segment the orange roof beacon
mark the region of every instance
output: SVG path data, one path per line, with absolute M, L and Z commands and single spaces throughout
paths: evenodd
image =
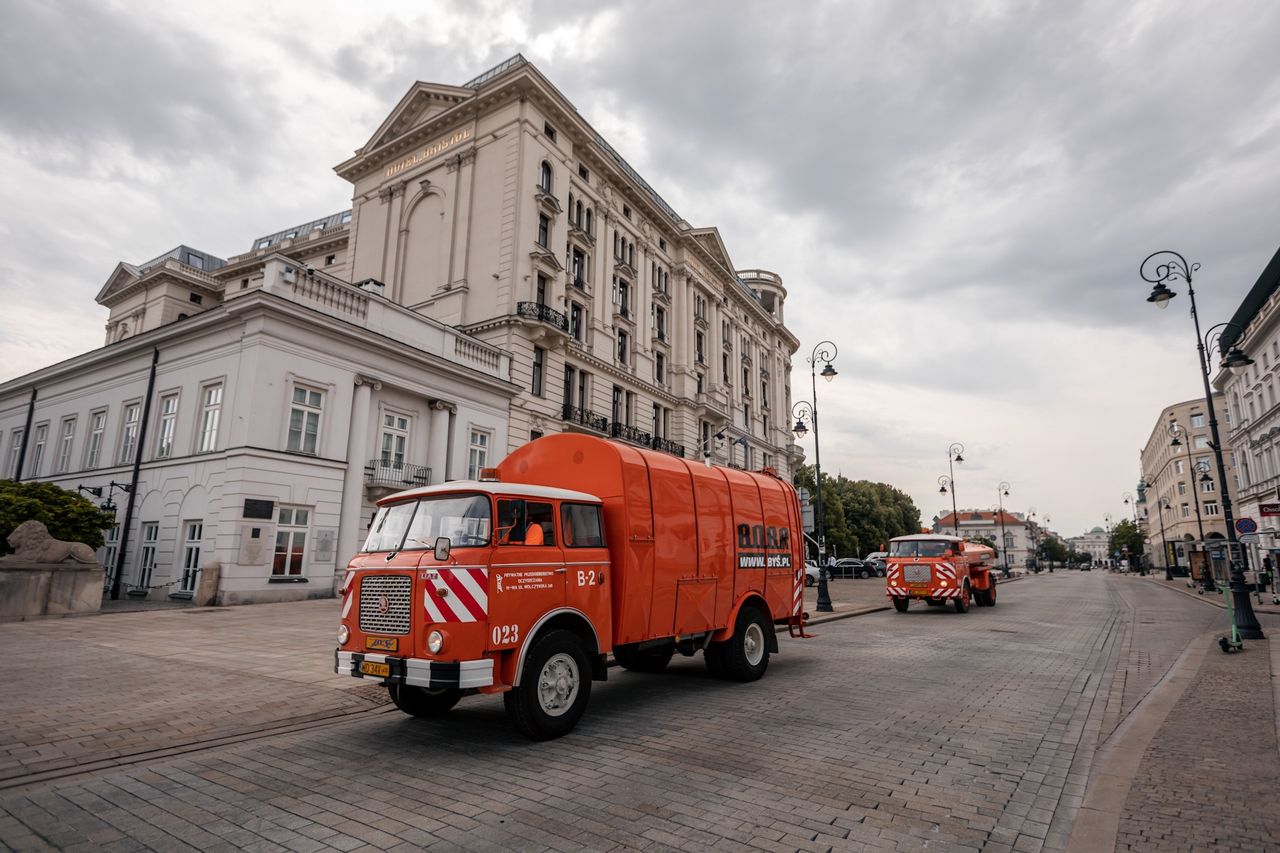
M 458 481 L 401 492 L 381 500 L 365 545 L 346 570 L 335 667 L 338 674 L 382 680 L 400 710 L 419 717 L 441 716 L 469 693 L 503 693 L 507 714 L 518 729 L 533 739 L 553 739 L 570 731 L 585 710 L 593 680 L 606 680 L 608 654 L 629 671 L 659 672 L 677 652 L 688 657 L 701 651 L 711 673 L 743 683 L 762 677 L 777 646 L 775 625 L 803 635 L 801 514 L 794 488 L 771 473 L 711 467 L 666 454 L 581 434 L 557 434 L 525 444 L 476 481 Z
M 944 606 L 950 601 L 958 613 L 967 613 L 972 600 L 980 606 L 995 606 L 997 578 L 992 565 L 995 553 L 992 548 L 953 536 L 929 533 L 903 536 L 891 540 L 886 573 L 886 591 L 898 613 L 906 612 L 912 599 L 923 600 L 928 606 Z

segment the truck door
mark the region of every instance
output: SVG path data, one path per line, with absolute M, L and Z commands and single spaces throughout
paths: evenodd
M 517 648 L 540 615 L 564 605 L 566 596 L 566 568 L 562 549 L 557 541 L 553 502 L 499 497 L 497 501 L 497 525 L 491 566 L 488 649 Z

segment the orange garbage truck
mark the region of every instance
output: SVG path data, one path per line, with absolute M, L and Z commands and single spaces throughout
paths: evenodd
M 993 564 L 995 553 L 992 548 L 957 537 L 937 534 L 916 534 L 891 539 L 887 560 L 886 591 L 897 612 L 906 612 L 912 600 L 921 600 L 930 606 L 944 606 L 950 602 L 958 613 L 968 612 L 971 602 L 981 606 L 995 606 L 997 580 Z
M 803 567 L 800 512 L 795 489 L 770 471 L 752 472 L 709 466 L 660 452 L 579 434 L 558 434 L 531 441 L 474 481 L 457 481 L 405 491 L 380 500 L 363 550 L 351 560 L 345 574 L 335 667 L 337 674 L 381 681 L 398 709 L 418 717 L 440 717 L 466 695 L 502 693 L 510 721 L 533 740 L 557 737 L 571 730 L 585 710 L 593 680 L 605 680 L 609 653 L 625 669 L 660 672 L 674 656 L 702 654 L 712 674 L 742 683 L 760 678 L 778 647 L 777 628 L 803 634 Z

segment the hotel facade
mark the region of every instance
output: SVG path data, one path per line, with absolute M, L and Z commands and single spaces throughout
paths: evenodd
M 524 442 L 553 431 L 581 431 L 735 467 L 772 467 L 788 478 L 804 456 L 791 441 L 789 374 L 798 342 L 784 324 L 785 289 L 779 275 L 764 269 L 736 270 L 716 229 L 692 227 L 598 134 L 535 67 L 518 55 L 461 86 L 415 83 L 357 154 L 335 170 L 353 186 L 352 208 L 260 237 L 244 253 L 224 259 L 184 245 L 142 264 L 118 263 L 96 298 L 109 311 L 104 347 L 0 385 L 0 477 L 86 487 L 118 507 L 101 559 L 136 594 L 191 596 L 202 565 L 219 564 L 219 604 L 331 595 L 344 563 L 359 547 L 376 498 L 412 486 L 470 477 Z

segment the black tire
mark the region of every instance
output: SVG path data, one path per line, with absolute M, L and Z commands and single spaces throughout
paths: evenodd
M 554 630 L 538 638 L 528 651 L 521 674 L 520 684 L 504 694 L 505 710 L 513 725 L 523 734 L 533 740 L 547 740 L 559 737 L 572 730 L 585 710 L 591 692 L 591 668 L 587 653 L 580 638 L 567 630 Z
M 943 602 L 931 598 L 929 599 L 924 599 L 927 606 L 932 607 L 942 606 Z
M 455 688 L 447 688 L 431 689 L 409 685 L 388 684 L 387 688 L 391 699 L 397 708 L 407 714 L 420 718 L 428 719 L 442 716 L 450 711 L 462 697 L 462 690 Z
M 893 604 L 896 611 L 900 613 L 904 613 L 908 611 L 910 603 L 910 599 L 903 597 L 893 597 Z
M 995 607 L 997 596 L 997 584 L 996 580 L 993 576 L 991 579 L 991 585 L 985 596 L 985 605 L 988 607 Z
M 869 570 L 865 569 L 858 570 L 857 576 L 862 579 L 866 579 L 871 576 Z
M 876 575 L 881 578 L 886 577 L 886 569 L 882 568 L 876 569 Z
M 613 655 L 618 664 L 629 671 L 649 673 L 657 673 L 662 671 L 666 668 L 673 656 L 675 651 L 673 645 L 668 645 L 638 649 L 632 646 L 618 646 L 614 648 Z
M 758 609 L 752 606 L 745 606 L 738 614 L 733 635 L 728 641 L 712 645 L 718 647 L 716 653 L 723 670 L 723 677 L 736 682 L 750 682 L 760 679 L 767 669 L 769 658 L 770 625 Z
M 953 601 L 956 612 L 961 613 L 967 613 L 970 607 L 971 593 L 969 583 L 965 580 L 960 593 Z

